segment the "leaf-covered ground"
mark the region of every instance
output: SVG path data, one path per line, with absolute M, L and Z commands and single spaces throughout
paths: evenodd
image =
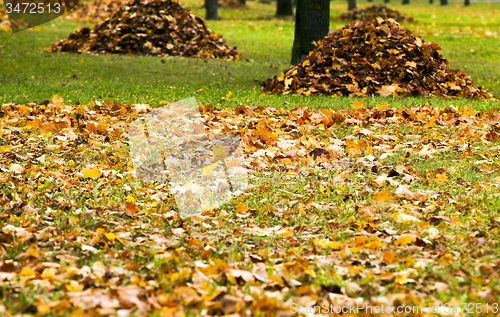
M 1 314 L 9 316 L 22 313 L 40 316 L 223 316 L 292 316 L 292 307 L 332 305 L 419 306 L 479 303 L 484 315 L 497 315 L 500 295 L 499 278 L 500 265 L 499 232 L 500 114 L 496 111 L 479 112 L 470 108 L 436 107 L 431 104 L 396 108 L 384 103 L 371 108 L 356 100 L 350 110 L 252 108 L 220 109 L 200 106 L 207 130 L 217 133 L 235 133 L 241 136 L 250 172 L 250 190 L 229 204 L 198 216 L 180 220 L 166 184 L 145 183 L 135 177 L 128 152 L 128 124 L 152 108 L 147 105 L 91 102 L 85 105 L 68 105 L 57 96 L 42 104 L 2 104 L 0 111 L 0 243 Z

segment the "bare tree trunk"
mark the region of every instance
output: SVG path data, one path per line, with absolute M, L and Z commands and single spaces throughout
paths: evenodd
M 356 0 L 347 0 L 348 2 L 348 11 L 351 10 L 356 9 L 357 5 L 356 4 Z
M 384 0 L 384 3 L 389 3 L 389 0 Z
M 218 14 L 218 0 L 205 0 L 206 16 L 206 20 L 219 20 L 220 18 Z
M 277 7 L 276 16 L 293 16 L 293 5 L 292 0 L 277 0 Z
M 405 5 L 409 4 L 410 2 L 410 0 L 402 0 L 402 4 Z
M 440 4 L 441 6 L 448 5 L 448 0 L 440 0 Z
M 470 4 L 470 0 L 465 0 L 464 5 L 465 6 L 469 6 Z
M 241 4 L 246 5 L 246 0 L 238 0 Z
M 429 0 L 429 3 L 432 4 L 434 3 L 434 0 Z
M 316 47 L 311 42 L 321 40 L 327 35 L 329 30 L 330 6 L 330 0 L 298 0 L 296 13 L 295 32 L 291 60 L 291 64 L 295 65 L 303 61 L 308 56 L 306 55 Z

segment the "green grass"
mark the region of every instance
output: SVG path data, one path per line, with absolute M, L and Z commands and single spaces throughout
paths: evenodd
M 93 100 L 107 100 L 126 103 L 145 103 L 156 105 L 162 100 L 170 101 L 195 95 L 199 101 L 223 107 L 231 107 L 246 103 L 253 106 L 293 107 L 297 106 L 346 108 L 351 105 L 353 99 L 324 96 L 315 97 L 268 95 L 261 96 L 259 82 L 278 74 L 288 66 L 294 31 L 294 21 L 290 19 L 273 19 L 275 5 L 248 1 L 251 10 L 220 9 L 221 21 L 208 21 L 209 28 L 223 35 L 229 45 L 237 46 L 250 61 L 225 62 L 173 57 L 117 56 L 98 56 L 63 53 L 51 53 L 44 50 L 51 44 L 64 38 L 80 24 L 60 18 L 35 29 L 14 34 L 10 31 L 0 31 L 0 103 L 13 102 L 17 103 L 40 102 L 57 94 L 70 103 L 86 103 Z M 475 79 L 478 85 L 483 86 L 496 95 L 500 95 L 500 42 L 498 38 L 500 31 L 500 4 L 474 4 L 466 9 L 459 3 L 451 3 L 444 13 L 440 6 L 420 1 L 405 7 L 393 2 L 393 7 L 416 18 L 419 22 L 404 25 L 423 35 L 424 40 L 434 41 L 441 46 L 443 55 L 448 58 L 452 67 L 460 68 Z M 435 98 L 432 103 L 439 106 L 471 106 L 476 109 L 485 109 L 498 106 L 496 102 L 461 100 L 443 101 Z M 393 106 L 401 106 L 421 104 L 426 101 L 416 98 L 395 99 L 391 98 L 366 98 L 365 104 L 372 105 L 387 101 Z M 339 28 L 347 23 L 335 19 L 346 7 L 345 3 L 331 2 L 331 29 Z M 186 6 L 202 16 L 201 1 L 186 1 Z M 358 6 L 367 6 L 367 2 L 361 1 Z M 491 32 L 492 36 L 485 36 L 486 32 Z

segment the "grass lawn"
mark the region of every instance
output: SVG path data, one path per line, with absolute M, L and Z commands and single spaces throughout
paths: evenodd
M 208 23 L 213 30 L 223 34 L 229 45 L 237 46 L 250 61 L 223 62 L 171 57 L 99 56 L 50 53 L 44 49 L 82 25 L 62 19 L 14 35 L 9 31 L 0 31 L 0 316 L 296 316 L 299 307 L 320 306 L 322 312 L 362 305 L 359 314 L 389 307 L 419 311 L 440 306 L 439 313 L 423 312 L 428 316 L 498 315 L 500 308 L 500 193 L 500 118 L 497 101 L 485 101 L 371 97 L 359 99 L 323 96 L 264 95 L 257 84 L 287 68 L 293 37 L 293 21 L 273 19 L 274 5 L 247 1 L 251 10 L 220 9 L 222 20 Z M 193 96 L 201 103 L 205 130 L 214 133 L 236 134 L 241 138 L 249 174 L 250 189 L 227 204 L 197 216 L 180 219 L 174 198 L 165 184 L 145 182 L 137 177 L 129 153 L 128 125 L 160 105 Z M 408 5 L 390 5 L 419 21 L 406 26 L 423 35 L 424 40 L 437 42 L 452 66 L 461 69 L 483 87 L 500 97 L 500 3 L 473 3 L 468 9 L 453 1 L 446 10 L 421 0 Z M 334 18 L 345 10 L 346 3 L 331 2 L 331 29 L 344 25 Z M 185 5 L 203 16 L 200 1 L 189 1 Z M 387 316 L 418 315 L 388 312 Z

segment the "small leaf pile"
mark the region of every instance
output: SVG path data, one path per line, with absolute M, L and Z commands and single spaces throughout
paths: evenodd
M 175 0 L 144 1 L 134 0 L 125 6 L 121 7 L 105 20 L 95 25 L 92 29 L 86 28 L 80 28 L 70 34 L 68 38 L 52 45 L 50 49 L 54 52 L 70 52 L 86 54 L 113 54 L 186 56 L 211 59 L 233 60 L 243 58 L 238 52 L 236 47 L 228 47 L 221 35 L 216 34 L 208 28 L 203 19 L 185 8 Z
M 348 96 L 365 96 L 375 94 L 383 96 L 404 96 L 408 95 L 425 96 L 439 96 L 443 98 L 460 97 L 474 99 L 494 99 L 493 95 L 480 87 L 476 88 L 472 79 L 457 69 L 450 68 L 446 59 L 441 55 L 439 46 L 432 42 L 426 42 L 407 28 L 403 28 L 393 19 L 386 19 L 378 18 L 361 22 L 354 22 L 343 28 L 330 32 L 305 59 L 300 65 L 293 65 L 279 76 L 262 83 L 264 92 L 287 94 L 291 93 L 307 95 L 326 94 Z
M 105 19 L 111 15 L 115 11 L 120 7 L 124 5 L 129 1 L 115 0 L 95 0 L 88 3 L 79 3 L 76 9 L 74 10 L 66 17 L 67 19 L 79 22 L 86 22 L 97 23 Z
M 399 22 L 416 22 L 413 18 L 397 11 L 389 8 L 381 4 L 363 8 L 357 8 L 340 15 L 338 19 L 348 21 L 371 19 L 379 17 L 391 18 Z

